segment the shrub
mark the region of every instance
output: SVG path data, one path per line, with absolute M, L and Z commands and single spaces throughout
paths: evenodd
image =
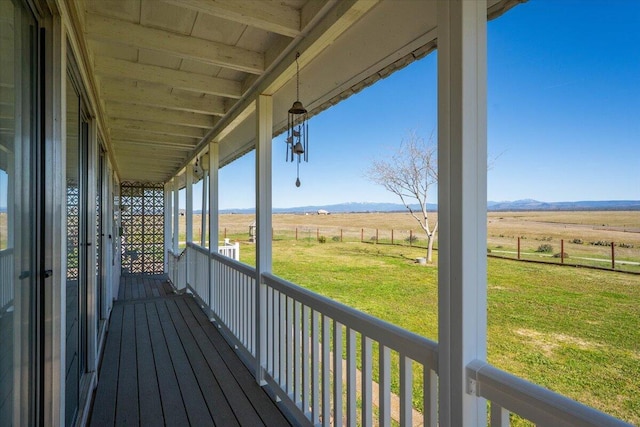
M 372 235 L 369 240 L 373 242 L 377 242 L 378 239 L 377 239 L 376 235 Z
M 491 253 L 493 251 L 489 248 L 487 248 L 487 253 Z
M 590 242 L 591 245 L 600 246 L 604 246 L 608 247 L 612 244 L 610 243 L 612 242 L 606 241 L 601 240 L 599 241 Z
M 579 244 L 582 245 L 583 243 L 583 241 L 582 240 L 578 238 L 573 238 L 575 239 L 571 240 L 571 243 L 575 244 Z
M 332 239 L 332 241 L 337 242 L 341 241 L 340 236 L 333 236 Z
M 551 245 L 549 244 L 541 244 L 536 250 L 536 252 L 545 253 L 549 253 L 553 251 L 553 249 Z
M 414 243 L 418 241 L 418 237 L 414 234 L 409 236 L 404 239 L 407 242 Z
M 557 253 L 552 256 L 555 258 L 559 258 L 564 257 L 565 259 L 570 257 L 569 256 L 568 253 L 564 252 L 565 253 Z
M 318 242 L 321 243 L 326 243 L 326 237 L 324 236 L 319 236 L 318 238 Z
M 623 243 L 618 243 L 618 246 L 621 248 L 627 248 L 631 249 L 635 247 L 634 246 L 633 244 Z

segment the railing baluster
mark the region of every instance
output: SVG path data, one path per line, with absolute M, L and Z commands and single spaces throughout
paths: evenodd
M 319 340 L 320 332 L 319 330 L 320 326 L 319 313 L 312 309 L 311 327 L 312 331 L 311 335 L 312 345 L 312 359 L 311 368 L 312 372 L 311 376 L 312 412 L 312 421 L 314 425 L 319 423 L 320 415 L 319 411 L 320 409 L 320 381 L 319 368 L 320 370 L 319 355 L 320 349 Z
M 267 317 L 267 332 L 266 341 L 267 345 L 266 354 L 266 366 L 265 368 L 268 373 L 273 376 L 273 343 L 274 345 L 273 334 L 274 331 L 273 326 L 273 292 L 274 292 L 272 288 L 267 288 L 267 303 L 266 301 L 267 311 L 266 315 Z
M 494 402 L 490 402 L 490 419 L 491 427 L 509 427 L 510 423 L 509 411 L 503 408 L 498 404 Z
M 331 410 L 330 395 L 331 391 L 330 378 L 330 367 L 331 363 L 330 358 L 330 346 L 331 320 L 328 316 L 323 315 L 322 346 L 322 351 L 323 355 L 322 360 L 322 398 L 323 420 L 323 425 L 328 426 L 331 418 Z
M 279 310 L 280 330 L 280 369 L 279 373 L 280 377 L 280 381 L 279 383 L 282 389 L 286 391 L 287 371 L 287 361 L 286 354 L 287 356 L 286 347 L 287 343 L 286 338 L 287 334 L 286 313 L 286 305 L 287 297 L 283 292 L 280 296 L 280 306 Z
M 361 335 L 361 350 L 362 376 L 361 380 L 362 390 L 362 424 L 366 427 L 372 426 L 372 417 L 373 413 L 372 406 L 372 340 L 368 337 L 364 335 Z
M 343 337 L 342 330 L 342 324 L 334 320 L 333 325 L 333 331 L 334 335 L 333 340 L 333 358 L 334 374 L 333 378 L 334 384 L 334 396 L 333 400 L 334 416 L 334 425 L 343 425 L 343 410 L 342 406 L 343 402 L 342 396 L 343 392 L 343 380 L 342 375 L 343 371 L 342 364 L 342 351 L 343 345 L 342 341 Z
M 302 387 L 302 403 L 305 414 L 309 413 L 310 407 L 310 373 L 309 364 L 310 360 L 309 355 L 310 344 L 309 340 L 310 338 L 309 329 L 310 317 L 309 319 L 310 312 L 309 307 L 303 304 L 302 309 Z
M 295 301 L 294 304 L 294 381 L 295 379 L 294 388 L 294 394 L 295 398 L 294 400 L 300 409 L 302 406 L 302 354 L 301 350 L 302 344 L 301 333 L 302 325 L 302 321 L 301 317 L 302 307 L 299 302 Z
M 390 400 L 391 395 L 390 384 L 390 349 L 387 347 L 379 343 L 379 425 L 382 427 L 390 427 L 391 414 L 390 411 L 391 407 Z
M 356 379 L 356 331 L 347 327 L 347 405 L 348 427 L 357 427 L 357 416 Z
M 436 372 L 430 368 L 428 362 L 423 363 L 423 403 L 424 407 L 423 412 L 423 425 L 430 427 L 437 427 L 438 423 L 437 410 L 437 401 L 438 395 L 437 384 L 438 380 Z
M 294 380 L 293 376 L 294 372 L 293 353 L 293 349 L 294 345 L 293 340 L 294 336 L 293 323 L 293 308 L 294 300 L 291 298 L 287 298 L 287 394 L 295 401 L 293 398 L 294 386 Z
M 403 426 L 407 426 L 412 425 L 412 360 L 400 353 L 400 424 Z

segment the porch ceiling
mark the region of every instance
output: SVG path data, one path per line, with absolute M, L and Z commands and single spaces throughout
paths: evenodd
M 221 165 L 226 164 L 254 148 L 254 98 L 260 93 L 273 95 L 274 104 L 274 134 L 281 132 L 286 124 L 286 113 L 295 97 L 295 52 L 300 51 L 301 80 L 300 97 L 311 113 L 316 114 L 434 49 L 437 33 L 436 2 L 407 0 L 81 0 L 68 2 L 75 9 L 76 23 L 85 52 L 94 93 L 98 102 L 96 114 L 107 146 L 111 151 L 121 180 L 164 182 L 177 173 L 212 140 L 220 144 Z M 489 18 L 497 16 L 521 0 L 489 0 Z

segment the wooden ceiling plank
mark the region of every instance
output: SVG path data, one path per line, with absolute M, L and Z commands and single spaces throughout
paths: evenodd
M 164 0 L 165 2 L 229 20 L 293 38 L 300 35 L 301 25 L 300 11 L 276 2 L 254 1 L 222 0 Z
M 161 143 L 150 141 L 119 139 L 112 142 L 117 156 L 117 147 L 148 147 L 154 150 L 165 150 L 163 149 L 171 150 L 189 152 L 195 147 L 186 145 L 174 144 Z
M 212 128 L 216 122 L 213 116 L 159 108 L 114 102 L 106 102 L 106 109 L 110 117 L 122 118 L 140 120 L 157 123 L 175 124 L 184 126 L 188 126 L 207 129 Z
M 172 144 L 180 146 L 189 146 L 194 147 L 201 139 L 185 137 L 152 134 L 142 131 L 113 129 L 109 132 L 113 141 L 121 140 L 140 141 L 151 142 L 160 145 L 165 144 Z
M 253 74 L 260 74 L 264 72 L 264 54 L 220 43 L 174 33 L 158 29 L 146 27 L 120 20 L 92 14 L 87 14 L 87 22 L 86 31 L 88 39 L 121 44 L 138 48 L 168 53 L 182 58 L 194 60 Z
M 119 59 L 96 56 L 94 62 L 96 74 L 103 76 L 122 78 L 161 84 L 171 87 L 185 90 L 237 99 L 241 98 L 241 83 L 236 81 L 214 77 L 156 66 L 137 63 Z
M 221 98 L 206 98 L 191 96 L 183 94 L 171 94 L 150 88 L 136 87 L 129 87 L 116 84 L 104 80 L 101 84 L 101 95 L 106 100 L 139 105 L 144 105 L 169 109 L 204 114 L 223 116 L 225 112 L 224 104 Z
M 115 117 L 109 120 L 109 127 L 113 129 L 136 130 L 166 135 L 179 136 L 183 136 L 200 139 L 204 136 L 204 132 L 202 129 L 186 126 L 163 123 L 152 123 L 140 120 L 134 120 L 123 118 L 117 118 Z

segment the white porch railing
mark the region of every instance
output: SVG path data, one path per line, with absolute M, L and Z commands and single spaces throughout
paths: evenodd
M 12 304 L 14 296 L 13 269 L 13 249 L 7 249 L 0 251 L 0 313 L 3 313 Z
M 372 425 L 375 418 L 380 426 L 389 426 L 392 419 L 404 426 L 419 425 L 437 427 L 437 390 L 438 350 L 437 344 L 422 337 L 314 293 L 270 274 L 261 275 L 261 304 L 256 304 L 256 269 L 219 254 L 209 254 L 207 249 L 190 244 L 182 256 L 169 257 L 170 274 L 178 280 L 185 280 L 187 264 L 190 269 L 189 284 L 185 283 L 248 366 L 254 368 L 259 352 L 267 391 L 278 400 L 296 424 L 331 425 Z M 490 426 L 509 426 L 510 411 L 539 425 L 568 426 L 629 426 L 629 424 L 500 370 L 484 362 L 473 362 L 467 368 L 468 392 L 491 401 Z M 255 319 L 263 319 L 260 334 L 256 334 Z M 264 338 L 260 344 L 255 341 L 262 333 Z M 379 374 L 374 378 L 374 366 Z
M 0 314 L 2 313 L 10 306 L 14 299 L 14 277 L 13 273 L 14 269 L 14 264 L 13 249 L 12 248 L 0 251 Z
M 186 276 L 187 272 L 186 249 L 177 254 L 170 250 L 168 250 L 168 274 L 173 284 L 176 289 L 184 289 L 186 286 Z

